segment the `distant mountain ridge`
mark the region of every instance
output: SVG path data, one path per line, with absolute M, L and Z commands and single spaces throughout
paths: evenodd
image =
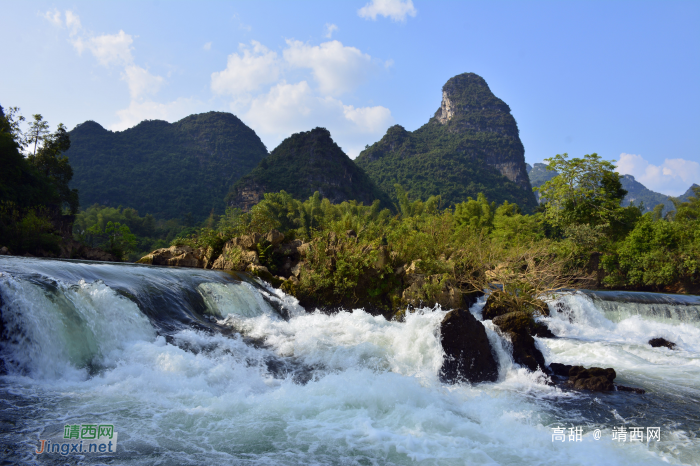
M 391 202 L 386 194 L 378 188 L 365 172 L 352 161 L 332 139 L 329 131 L 324 128 L 316 128 L 311 131 L 296 133 L 286 139 L 264 159 L 249 173 L 232 186 L 226 199 L 227 204 L 246 211 L 261 200 L 265 192 L 277 192 L 284 190 L 296 199 L 305 200 L 317 192 L 334 203 L 355 200 L 369 206 L 376 199 L 380 200 L 385 208 L 391 207 Z
M 640 183 L 631 175 L 622 175 L 621 180 L 622 188 L 629 192 L 622 201 L 622 206 L 629 206 L 632 202 L 636 205 L 643 204 L 645 212 L 651 212 L 659 203 L 664 205 L 664 213 L 669 212 L 675 209 L 670 196 L 655 192 L 650 190 Z M 527 164 L 527 169 L 530 180 L 533 187 L 538 187 L 558 175 L 558 172 L 551 170 L 547 170 L 547 165 L 543 163 L 535 163 L 533 167 Z M 693 188 L 699 185 L 694 184 L 683 194 L 677 198 L 682 202 L 687 202 L 689 197 L 693 195 Z
M 257 134 L 233 114 L 222 112 L 210 112 L 189 116 L 175 123 L 156 120 L 146 120 L 131 128 L 120 132 L 108 131 L 92 120 L 78 125 L 70 132 L 71 148 L 66 153 L 74 172 L 71 187 L 79 189 L 81 207 L 85 208 L 95 203 L 116 207 L 120 205 L 137 209 L 141 215 L 150 214 L 160 218 L 181 218 L 190 213 L 193 221 L 203 221 L 213 209 L 217 213 L 222 213 L 225 207 L 224 198 L 230 186 L 254 168 L 267 154 L 267 150 Z
M 406 131 L 400 124 L 390 127 L 382 139 L 363 151 L 355 161 L 379 187 L 391 195 L 395 192 L 394 184 L 398 183 L 415 199 L 439 194 L 448 205 L 459 203 L 483 192 L 490 201 L 518 203 L 525 211 L 531 211 L 537 204 L 525 167 L 524 150 L 516 123 L 507 104 L 493 94 L 483 78 L 473 73 L 465 73 L 449 79 L 443 87 L 441 106 L 427 123 L 413 132 Z

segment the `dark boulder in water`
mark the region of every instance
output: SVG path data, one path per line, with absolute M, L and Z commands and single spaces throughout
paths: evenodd
M 653 347 L 664 347 L 668 348 L 672 350 L 676 348 L 676 344 L 667 340 L 663 338 L 654 338 L 648 341 L 648 343 Z
M 441 343 L 446 355 L 440 373 L 441 379 L 447 382 L 456 383 L 465 380 L 472 383 L 497 381 L 498 375 L 498 365 L 492 353 L 490 344 L 484 326 L 469 311 L 462 309 L 455 309 L 446 314 L 441 324 Z
M 494 325 L 498 326 L 501 331 L 509 335 L 512 344 L 513 352 L 513 360 L 518 364 L 525 366 L 531 371 L 535 371 L 539 368 L 545 373 L 549 372 L 545 364 L 544 358 L 542 354 L 536 346 L 535 341 L 531 334 L 538 328 L 538 324 L 534 320 L 528 313 L 522 312 L 512 312 L 507 314 L 498 316 L 493 319 Z M 551 334 L 548 329 L 546 331 Z
M 611 391 L 615 390 L 615 386 L 613 382 L 616 376 L 616 371 L 612 368 L 606 368 L 592 367 L 587 369 L 582 366 L 575 366 L 557 363 L 552 363 L 549 367 L 553 375 L 566 378 L 566 383 L 576 389 L 580 390 L 603 391 Z M 641 389 L 635 389 L 628 387 L 621 386 L 623 391 L 636 391 Z
M 611 368 L 604 368 L 594 367 L 587 369 L 581 366 L 574 366 L 569 372 L 569 378 L 568 383 L 578 390 L 605 391 L 610 391 L 614 390 L 614 386 L 613 382 L 616 376 L 615 370 Z

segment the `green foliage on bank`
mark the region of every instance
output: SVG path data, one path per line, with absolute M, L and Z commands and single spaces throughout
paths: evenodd
M 99 204 L 114 207 L 121 205 L 137 209 L 142 215 L 150 214 L 158 218 L 178 218 L 193 225 L 205 220 L 213 209 L 219 215 L 225 210 L 224 198 L 230 186 L 256 166 L 267 154 L 267 150 L 255 132 L 230 113 L 210 112 L 187 117 L 173 124 L 157 120 L 146 120 L 127 130 L 111 132 L 91 120 L 79 125 L 70 132 L 72 144 L 67 153 L 74 171 L 71 187 L 79 189 L 83 205 Z
M 73 173 L 67 158 L 63 154 L 70 146 L 70 139 L 64 126 L 60 124 L 52 134 L 49 130 L 49 126 L 39 114 L 34 115 L 27 134 L 21 131 L 20 125 L 24 118 L 19 115 L 19 108 L 10 108 L 7 113 L 0 107 L 0 246 L 8 247 L 14 254 L 33 253 L 40 251 L 58 254 L 61 237 L 61 227 L 67 215 L 75 212 L 78 207 L 78 192 L 69 186 Z M 31 151 L 27 157 L 22 152 L 22 148 Z
M 79 241 L 91 247 L 96 247 L 112 253 L 117 257 L 132 261 L 136 260 L 152 250 L 167 247 L 175 237 L 196 231 L 193 227 L 185 227 L 178 219 L 164 220 L 158 220 L 149 214 L 141 217 L 135 209 L 119 207 L 115 208 L 95 204 L 77 214 L 73 226 L 73 235 Z

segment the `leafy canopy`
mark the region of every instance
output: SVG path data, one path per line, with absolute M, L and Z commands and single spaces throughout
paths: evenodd
M 587 224 L 592 226 L 613 224 L 621 217 L 620 204 L 627 192 L 622 188 L 619 175 L 615 171 L 615 167 L 611 162 L 603 160 L 595 153 L 586 155 L 582 158 L 568 158 L 568 154 L 564 153 L 545 160 L 549 162 L 548 169 L 556 171 L 560 174 L 536 188 L 545 203 L 545 215 L 548 221 L 562 229 L 577 224 Z

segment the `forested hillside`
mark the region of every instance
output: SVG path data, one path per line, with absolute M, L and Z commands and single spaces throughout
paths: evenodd
M 493 94 L 484 79 L 471 72 L 452 77 L 443 87 L 442 105 L 430 121 L 412 133 L 397 125 L 391 127 L 382 139 L 363 151 L 355 161 L 385 191 L 396 198 L 394 185 L 398 183 L 405 188 L 412 199 L 425 199 L 438 194 L 447 205 L 454 205 L 482 193 L 489 199 L 501 203 L 505 201 L 516 203 L 527 211 L 535 209 L 536 201 L 525 169 L 524 150 L 516 123 L 507 104 Z
M 79 190 L 81 206 L 86 207 L 96 204 L 112 207 L 122 206 L 136 209 L 140 215 L 150 214 L 157 218 L 168 219 L 185 219 L 190 222 L 202 222 L 211 212 L 222 213 L 225 207 L 224 198 L 230 186 L 256 166 L 267 154 L 267 150 L 255 132 L 230 113 L 210 112 L 189 116 L 173 124 L 157 120 L 146 120 L 132 128 L 119 132 L 108 131 L 94 121 L 87 121 L 70 131 L 71 147 L 66 153 L 75 172 L 70 186 Z
M 355 165 L 352 161 L 332 139 L 329 131 L 324 128 L 316 128 L 310 131 L 294 134 L 285 140 L 249 174 L 244 177 L 232 187 L 227 197 L 227 204 L 247 211 L 262 199 L 265 192 L 278 192 L 284 190 L 296 199 L 306 199 L 318 191 L 321 196 L 335 203 L 353 200 L 369 205 L 378 199 L 386 208 L 392 205 L 387 195 L 378 188 L 362 169 Z

